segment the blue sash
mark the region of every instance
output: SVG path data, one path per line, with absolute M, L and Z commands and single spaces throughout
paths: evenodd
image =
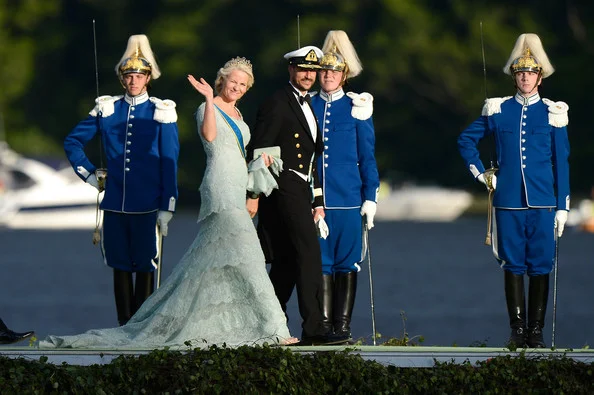
M 223 111 L 215 104 L 215 106 L 219 111 L 222 115 L 225 120 L 234 132 L 239 147 L 242 154 L 245 159 L 246 155 L 246 154 L 244 146 L 243 139 L 240 129 L 230 116 L 229 116 Z

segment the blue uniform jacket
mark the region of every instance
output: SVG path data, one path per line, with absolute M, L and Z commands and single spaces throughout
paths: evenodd
M 469 169 L 475 178 L 486 170 L 479 158 L 477 146 L 480 140 L 494 133 L 497 158 L 497 183 L 493 203 L 494 207 L 507 209 L 550 208 L 569 210 L 569 144 L 566 126 L 568 123 L 567 104 L 543 99 L 537 94 L 525 99 L 518 93 L 515 97 L 495 98 L 486 100 L 482 115 L 460 134 L 458 141 L 459 151 Z
M 97 168 L 85 155 L 84 146 L 100 131 L 108 172 L 104 196 L 100 207 L 104 210 L 126 213 L 143 213 L 159 210 L 175 211 L 176 202 L 178 198 L 177 183 L 177 163 L 179 152 L 179 144 L 175 103 L 170 100 L 162 100 L 150 97 L 145 93 L 136 97 L 122 96 L 103 96 L 95 100 L 97 104 L 88 117 L 77 125 L 65 139 L 64 146 L 67 157 L 78 176 L 85 181 Z
M 375 139 L 372 115 L 373 108 L 371 95 L 365 94 L 358 95 L 353 93 L 345 94 L 343 90 L 330 94 L 322 92 L 312 97 L 312 105 L 323 135 L 324 147 L 323 155 L 318 159 L 317 165 L 322 184 L 325 208 L 359 208 L 365 200 L 377 202 L 377 195 L 379 187 L 379 178 L 375 156 Z

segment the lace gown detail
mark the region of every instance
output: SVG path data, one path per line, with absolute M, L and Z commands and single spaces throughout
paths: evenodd
M 245 206 L 245 195 L 247 180 L 247 168 L 233 131 L 216 109 L 217 136 L 211 143 L 201 138 L 207 157 L 207 164 L 200 190 L 202 200 L 198 221 L 200 225 L 197 236 L 178 264 L 154 294 L 150 296 L 128 323 L 121 327 L 92 330 L 79 335 L 67 336 L 49 336 L 39 343 L 40 347 L 152 349 L 162 347 L 183 348 L 188 340 L 192 347 L 207 347 L 213 344 L 225 344 L 232 346 L 277 343 L 290 337 L 285 316 L 276 297 L 265 268 L 264 259 L 254 226 Z M 244 146 L 250 141 L 249 127 L 242 120 L 235 120 L 242 133 Z M 198 125 L 202 122 L 205 108 L 203 103 L 196 113 Z

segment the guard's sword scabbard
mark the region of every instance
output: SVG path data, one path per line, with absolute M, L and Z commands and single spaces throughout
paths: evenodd
M 97 180 L 99 189 L 99 193 L 103 192 L 105 189 L 106 180 L 107 176 L 107 170 L 104 166 L 103 159 L 104 154 L 102 137 L 103 135 L 101 124 L 102 111 L 99 111 L 97 115 L 97 129 L 99 144 L 100 168 L 95 169 L 95 173 Z
M 495 189 L 493 182 L 493 177 L 498 169 L 492 165 L 492 167 L 484 171 L 484 176 L 486 185 L 489 191 L 488 199 L 487 232 L 485 242 L 486 245 L 492 245 L 492 225 L 493 201 L 493 197 Z
M 163 249 L 164 237 L 162 233 L 161 225 L 157 225 L 158 232 L 157 233 L 157 242 L 158 244 L 157 249 L 158 247 L 157 256 L 157 263 L 158 265 L 156 269 L 157 274 L 156 283 L 156 289 L 160 288 L 161 285 L 162 271 Z

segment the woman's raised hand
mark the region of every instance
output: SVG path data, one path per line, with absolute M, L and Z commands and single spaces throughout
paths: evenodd
M 202 94 L 206 99 L 211 98 L 213 98 L 213 90 L 211 86 L 203 79 L 205 78 L 201 78 L 197 81 L 190 73 L 187 77 L 189 82 L 193 86 L 195 90 Z

